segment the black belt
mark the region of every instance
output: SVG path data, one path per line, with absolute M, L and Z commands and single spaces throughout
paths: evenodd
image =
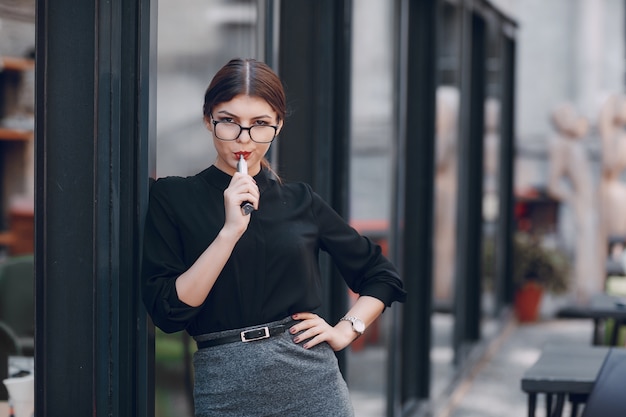
M 292 326 L 298 322 L 294 320 L 283 324 L 268 326 L 264 326 L 244 331 L 238 334 L 202 341 L 197 341 L 197 345 L 198 349 L 201 349 L 219 345 L 237 342 L 251 342 L 269 338 L 283 333 Z

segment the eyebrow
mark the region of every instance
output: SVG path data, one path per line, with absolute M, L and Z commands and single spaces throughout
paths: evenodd
M 238 118 L 240 117 L 234 114 L 233 114 L 226 110 L 221 110 L 217 112 L 217 114 L 221 114 L 229 116 L 234 118 Z M 253 117 L 250 119 L 257 119 L 268 118 L 272 119 L 272 116 L 268 115 L 261 115 Z

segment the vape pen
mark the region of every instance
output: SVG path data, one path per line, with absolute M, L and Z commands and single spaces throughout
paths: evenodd
M 248 174 L 247 163 L 242 154 L 240 154 L 240 158 L 237 164 L 237 170 L 239 173 Z M 249 202 L 246 201 L 241 204 L 241 208 L 243 215 L 249 215 L 254 209 L 253 205 Z

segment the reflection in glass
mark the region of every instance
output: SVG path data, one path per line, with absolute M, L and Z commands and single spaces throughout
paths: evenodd
M 380 244 L 386 253 L 389 228 L 391 190 L 391 160 L 394 147 L 393 80 L 393 29 L 394 3 L 386 0 L 360 0 L 352 2 L 353 8 L 351 126 L 350 218 L 354 227 Z M 363 336 L 352 344 L 347 359 L 348 383 L 357 415 L 385 415 L 387 360 L 386 332 L 391 314 L 381 316 L 371 325 Z
M 487 41 L 485 70 L 486 74 L 486 91 L 487 95 L 484 105 L 483 167 L 483 200 L 482 204 L 483 216 L 483 241 L 482 255 L 483 291 L 487 296 L 482 299 L 489 301 L 489 305 L 483 306 L 483 310 L 494 312 L 495 304 L 495 292 L 497 276 L 496 260 L 499 255 L 496 243 L 499 237 L 498 223 L 500 199 L 500 188 L 499 182 L 501 167 L 499 167 L 501 142 L 501 103 L 500 99 L 502 87 L 502 35 L 498 32 L 498 28 L 493 24 L 487 26 Z
M 434 250 L 434 290 L 435 302 L 442 304 L 450 304 L 453 298 L 454 290 L 454 272 L 455 254 L 456 226 L 458 137 L 459 90 L 452 86 L 440 86 L 437 90 L 436 101 L 435 184 L 435 207 L 434 214 L 435 220 L 434 237 L 435 241 Z
M 433 210 L 434 221 L 433 236 L 433 302 L 435 307 L 431 322 L 432 328 L 431 365 L 432 369 L 431 390 L 431 398 L 439 398 L 453 380 L 455 368 L 453 363 L 454 351 L 452 346 L 454 323 L 454 315 L 450 313 L 454 298 L 457 215 L 458 132 L 459 128 L 460 96 L 459 86 L 460 78 L 461 39 L 460 12 L 456 5 L 443 1 L 438 13 L 437 70 L 438 85 L 436 93 L 435 146 L 435 174 Z

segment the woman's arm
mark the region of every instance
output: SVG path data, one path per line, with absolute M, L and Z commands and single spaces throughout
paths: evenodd
M 355 317 L 364 322 L 366 329 L 384 310 L 385 306 L 390 306 L 394 300 L 402 302 L 407 297 L 396 269 L 382 254 L 380 247 L 361 235 L 341 218 L 328 204 L 310 189 L 313 209 L 319 229 L 320 248 L 329 253 L 349 288 L 360 295 L 356 302 L 345 316 Z M 322 342 L 326 342 L 336 351 L 342 350 L 359 336 L 349 321 L 339 321 L 336 325 L 332 326 L 319 316 L 310 312 L 302 312 L 292 315 L 294 319 L 303 321 L 291 327 L 290 332 L 295 335 L 294 342 L 301 343 L 304 348 L 310 348 Z
M 225 218 L 225 224 L 216 238 L 199 257 L 190 268 L 178 277 L 175 284 L 178 297 L 181 301 L 190 306 L 195 307 L 199 306 L 204 302 L 231 255 L 235 246 L 248 227 L 251 216 L 242 214 L 241 207 L 242 202 L 247 201 L 251 202 L 256 209 L 258 209 L 259 190 L 251 176 L 236 173 L 233 177 L 229 186 L 224 192 Z
M 229 258 L 235 245 L 241 236 L 229 232 L 228 230 L 222 229 L 216 238 L 207 248 L 190 268 L 176 279 L 175 285 L 178 296 L 181 301 L 190 306 L 195 307 L 200 306 L 204 301 L 208 295 Z

